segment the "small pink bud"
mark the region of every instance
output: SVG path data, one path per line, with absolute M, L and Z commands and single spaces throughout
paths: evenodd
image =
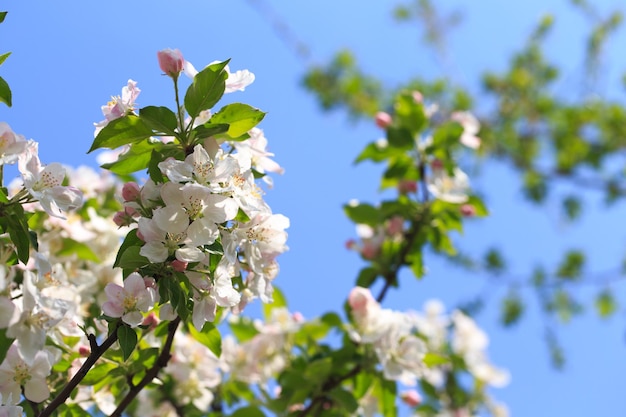
M 113 222 L 119 227 L 128 226 L 133 223 L 133 221 L 132 217 L 128 215 L 125 211 L 119 211 L 114 214 L 113 218 Z
M 125 183 L 122 189 L 122 197 L 124 200 L 124 202 L 133 202 L 138 200 L 140 196 L 140 188 L 137 183 L 133 182 Z
M 365 259 L 370 260 L 375 259 L 377 256 L 379 252 L 379 247 L 376 245 L 369 243 L 365 243 L 362 249 L 361 250 L 361 254 Z
M 415 390 L 407 390 L 409 391 L 404 391 L 400 396 L 403 402 L 406 404 L 411 407 L 415 407 L 419 405 L 420 404 L 422 400 L 420 394 Z
M 436 159 L 431 162 L 431 168 L 434 170 L 438 170 L 443 169 L 444 165 L 442 161 L 438 159 Z
M 460 213 L 465 217 L 472 217 L 476 215 L 476 210 L 474 206 L 470 204 L 463 204 L 460 208 Z
M 183 272 L 187 269 L 188 263 L 184 261 L 181 261 L 177 259 L 176 259 L 171 262 L 171 264 L 172 268 L 176 271 L 179 272 Z
M 156 281 L 153 277 L 145 276 L 147 277 L 143 277 L 144 284 L 146 287 L 147 288 L 156 288 Z
M 154 312 L 150 312 L 142 321 L 142 325 L 147 326 L 151 330 L 153 330 L 159 323 L 160 322 L 158 318 Z
M 418 91 L 414 91 L 412 94 L 413 98 L 414 99 L 416 103 L 423 103 L 423 97 L 422 93 Z
M 404 219 L 399 216 L 395 216 L 389 220 L 386 226 L 386 231 L 388 235 L 394 235 L 399 234 L 403 231 L 404 225 Z
M 89 347 L 87 346 L 82 345 L 78 347 L 78 352 L 81 357 L 86 357 L 90 355 L 91 351 Z
M 293 320 L 297 322 L 298 323 L 300 323 L 304 322 L 304 316 L 299 312 L 294 312 L 292 315 Z
M 417 182 L 412 180 L 400 180 L 397 187 L 399 192 L 402 194 L 414 193 L 417 192 Z
M 382 112 L 378 112 L 375 116 L 375 121 L 376 125 L 380 128 L 385 129 L 392 124 L 393 121 L 391 115 L 385 112 L 380 111 Z
M 357 245 L 356 241 L 353 239 L 348 239 L 345 243 L 345 245 L 346 249 L 351 250 L 355 250 Z
M 182 53 L 177 49 L 163 49 L 165 50 L 158 51 L 157 54 L 159 65 L 162 71 L 169 76 L 173 78 L 177 78 L 180 73 L 182 72 L 184 64 L 184 59 Z

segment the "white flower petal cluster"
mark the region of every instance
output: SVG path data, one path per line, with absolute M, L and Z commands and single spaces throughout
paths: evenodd
M 406 385 L 415 385 L 417 379 L 422 377 L 426 368 L 423 359 L 427 351 L 427 345 L 415 335 L 415 327 L 410 315 L 388 309 L 383 309 L 373 297 L 369 289 L 356 286 L 349 295 L 348 302 L 351 308 L 351 314 L 355 324 L 355 329 L 352 335 L 353 339 L 358 342 L 372 345 L 383 368 L 383 372 L 386 378 L 399 381 Z
M 154 264 L 170 265 L 174 270 L 185 273 L 192 285 L 194 304 L 192 320 L 196 328 L 201 329 L 205 321 L 214 321 L 217 307 L 233 308 L 239 312 L 250 300 L 260 297 L 265 302 L 271 302 L 272 282 L 278 271 L 276 257 L 287 250 L 285 229 L 289 227 L 289 219 L 282 215 L 273 213 L 262 197 L 262 191 L 255 182 L 251 155 L 237 152 L 227 152 L 212 139 L 208 139 L 204 146 L 197 144 L 185 160 L 167 159 L 158 165 L 166 180 L 163 184 L 149 180 L 141 187 L 129 183 L 123 188 L 125 210 L 119 214 L 119 224 L 137 224 L 137 236 L 144 242 L 139 253 Z M 233 288 L 232 278 L 245 274 L 244 288 Z M 216 268 L 211 269 L 211 255 L 222 256 Z M 257 145 L 253 145 L 241 149 L 248 150 Z

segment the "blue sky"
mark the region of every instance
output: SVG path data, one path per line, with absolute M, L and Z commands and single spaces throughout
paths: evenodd
M 142 90 L 138 105 L 172 105 L 170 82 L 158 70 L 156 50 L 177 47 L 198 68 L 212 61 L 231 58 L 231 70 L 248 69 L 256 74 L 255 84 L 227 98 L 251 104 L 269 112 L 261 125 L 279 162 L 287 169 L 266 197 L 275 212 L 290 216 L 289 252 L 283 256 L 277 285 L 285 291 L 291 308 L 309 317 L 340 308 L 362 264 L 343 244 L 356 234 L 340 208 L 351 198 L 376 202 L 379 168 L 368 164 L 353 167 L 352 162 L 363 146 L 381 134 L 371 123 L 350 124 L 343 113 L 321 114 L 312 96 L 301 89 L 301 78 L 309 62 L 325 62 L 338 48 L 351 48 L 366 71 L 379 75 L 392 86 L 414 75 L 433 77 L 442 72 L 432 53 L 420 44 L 420 33 L 412 26 L 394 24 L 390 16 L 394 1 L 371 2 L 318 0 L 314 2 L 266 0 L 273 10 L 287 23 L 298 40 L 309 46 L 310 58 L 303 59 L 277 37 L 272 24 L 247 1 L 167 1 L 49 2 L 7 2 L 8 18 L 0 27 L 1 50 L 14 52 L 0 70 L 13 89 L 14 108 L 0 107 L 0 120 L 7 121 L 15 131 L 40 142 L 41 161 L 96 165 L 94 155 L 85 154 L 93 138 L 93 123 L 102 119 L 100 107 L 132 77 Z M 419 309 L 427 298 L 441 298 L 449 307 L 486 288 L 492 302 L 478 318 L 491 337 L 490 355 L 496 364 L 510 369 L 513 379 L 509 387 L 494 391 L 494 396 L 508 404 L 514 416 L 611 416 L 623 407 L 620 379 L 626 372 L 625 322 L 622 308 L 612 320 L 600 321 L 592 313 L 561 328 L 558 335 L 566 348 L 568 367 L 561 373 L 551 370 L 543 337 L 543 323 L 532 300 L 528 316 L 516 329 L 504 331 L 497 325 L 497 303 L 503 292 L 502 286 L 430 259 L 430 274 L 419 283 L 407 275 L 401 291 L 391 291 L 384 305 L 400 309 Z M 554 205 L 539 210 L 526 205 L 519 191 L 519 180 L 504 166 L 489 163 L 472 183 L 486 195 L 493 217 L 470 224 L 459 242 L 473 252 L 496 244 L 509 254 L 513 272 L 527 273 L 536 262 L 553 262 L 566 247 L 581 247 L 590 252 L 590 270 L 607 270 L 619 264 L 624 246 L 623 234 L 606 232 L 622 222 L 623 203 L 605 212 L 598 198 L 591 197 L 584 221 L 572 227 L 562 222 Z M 503 69 L 513 50 L 519 47 L 541 14 L 551 12 L 557 16 L 557 30 L 547 47 L 571 74 L 558 87 L 557 92 L 577 92 L 582 68 L 579 28 L 585 21 L 568 9 L 566 1 L 505 2 L 494 0 L 467 2 L 446 0 L 440 4 L 447 9 L 458 7 L 465 12 L 465 22 L 450 35 L 449 68 L 457 81 L 478 92 L 478 75 L 485 69 Z M 613 81 L 624 66 L 623 56 L 609 54 L 604 73 Z M 612 45 L 613 50 L 625 50 L 623 30 Z M 587 299 L 602 288 L 590 286 L 579 291 Z M 601 92 L 617 96 L 609 81 Z M 626 288 L 619 282 L 612 286 L 618 293 Z M 605 11 L 618 1 L 604 1 Z

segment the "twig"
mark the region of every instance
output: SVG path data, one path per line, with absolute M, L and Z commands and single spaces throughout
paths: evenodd
M 100 345 L 97 344 L 94 334 L 88 336 L 91 348 L 91 352 L 81 367 L 69 382 L 57 396 L 37 417 L 50 417 L 54 411 L 68 399 L 74 389 L 85 377 L 89 371 L 95 364 L 98 359 L 117 341 L 117 332 L 118 324 L 104 342 Z
M 130 404 L 144 387 L 148 385 L 168 363 L 171 357 L 171 350 L 175 333 L 181 321 L 180 317 L 178 317 L 168 324 L 168 333 L 166 341 L 160 354 L 155 363 L 151 368 L 147 370 L 145 375 L 139 383 L 131 387 L 129 391 L 119 404 L 115 411 L 109 417 L 121 417 L 123 412 Z

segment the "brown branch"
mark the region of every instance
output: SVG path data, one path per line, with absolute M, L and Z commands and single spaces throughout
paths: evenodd
M 94 334 L 88 335 L 91 347 L 91 352 L 81 367 L 69 382 L 57 396 L 37 417 L 50 417 L 54 411 L 68 399 L 74 389 L 85 377 L 89 371 L 95 364 L 100 357 L 110 348 L 117 339 L 117 332 L 118 324 L 104 342 L 100 345 L 97 344 Z
M 138 384 L 131 386 L 129 391 L 119 404 L 115 411 L 109 417 L 121 417 L 123 412 L 136 397 L 143 388 L 149 384 L 168 363 L 171 357 L 171 350 L 175 333 L 181 321 L 180 317 L 178 317 L 168 324 L 168 333 L 166 341 L 161 352 L 154 365 L 146 371 L 146 373 L 142 379 Z

